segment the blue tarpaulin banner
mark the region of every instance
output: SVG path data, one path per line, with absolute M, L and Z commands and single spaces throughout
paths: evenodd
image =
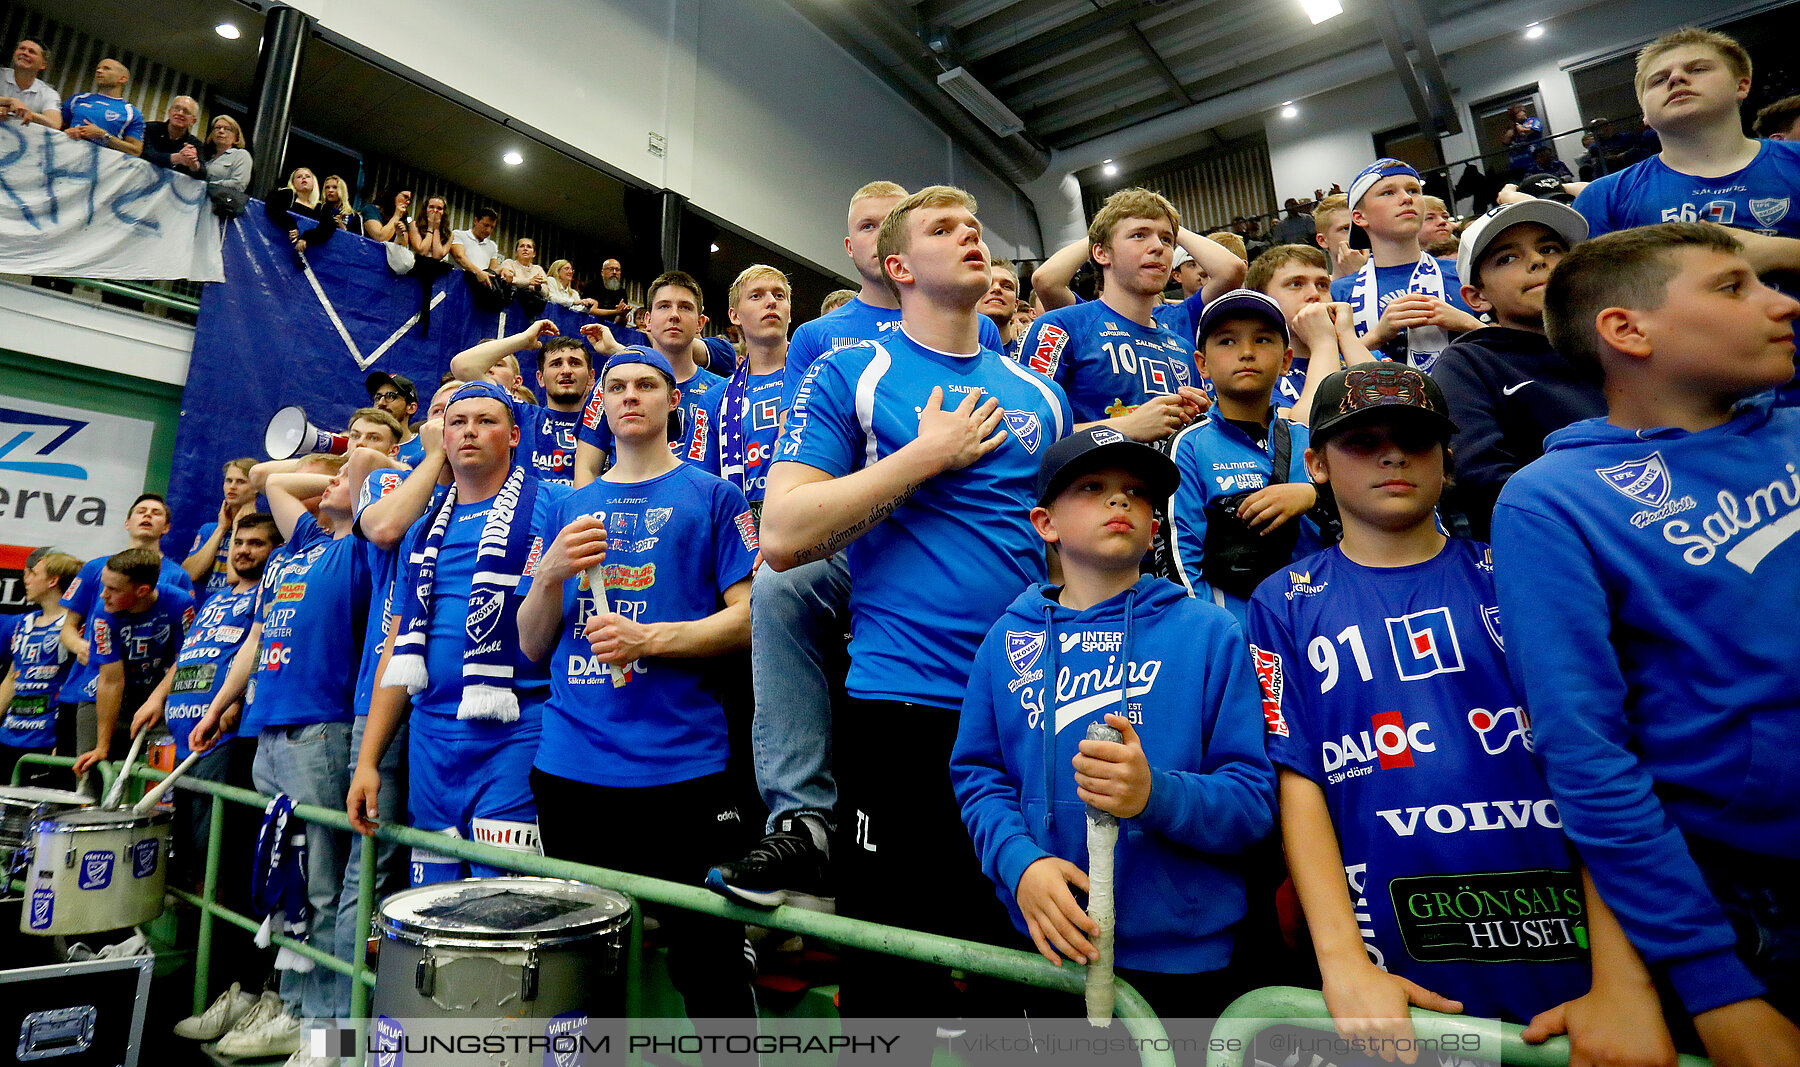
M 217 517 L 224 462 L 243 455 L 264 459 L 263 436 L 268 417 L 283 406 L 301 405 L 314 425 L 342 431 L 351 412 L 369 404 L 363 381 L 375 368 L 411 378 L 420 393 L 419 421 L 439 380 L 455 354 L 487 337 L 518 330 L 539 315 L 555 321 L 563 334 L 576 337 L 580 326 L 597 320 L 555 305 L 529 312 L 516 301 L 499 313 L 478 310 L 464 273 L 454 269 L 431 283 L 429 333 L 419 318 L 423 294 L 419 280 L 390 271 L 383 244 L 346 232 L 319 248 L 308 247 L 303 268 L 287 237 L 266 219 L 260 202 L 252 201 L 248 211 L 228 225 L 223 248 L 225 283 L 205 286 L 178 430 L 168 496 L 176 526 L 164 545 L 184 553 L 196 527 Z M 525 384 L 535 385 L 535 352 L 520 353 Z M 644 343 L 643 335 L 631 329 L 613 330 L 621 344 Z

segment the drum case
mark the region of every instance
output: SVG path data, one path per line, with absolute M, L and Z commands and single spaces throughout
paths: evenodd
M 137 1067 L 154 960 L 151 956 L 100 959 L 50 966 L 0 970 L 0 1059 L 34 1067 Z

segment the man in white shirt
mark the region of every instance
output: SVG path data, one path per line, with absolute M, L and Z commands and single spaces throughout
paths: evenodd
M 50 53 L 36 41 L 25 39 L 19 42 L 13 55 L 13 67 L 0 69 L 0 120 L 13 119 L 44 124 L 54 129 L 63 128 L 60 93 L 41 78 L 50 60 Z
M 453 230 L 450 254 L 455 263 L 471 275 L 471 280 L 491 289 L 499 278 L 497 268 L 501 258 L 497 243 L 492 236 L 497 225 L 498 213 L 494 208 L 485 206 L 477 210 L 470 228 L 466 230 Z

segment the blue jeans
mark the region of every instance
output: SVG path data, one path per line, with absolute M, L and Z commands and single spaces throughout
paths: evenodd
M 361 841 L 351 838 L 347 848 L 341 894 L 339 898 L 335 953 L 340 959 L 354 962 L 356 952 L 365 950 L 369 930 L 356 930 L 356 918 L 361 870 Z M 404 755 L 408 748 L 409 724 L 403 720 L 378 766 L 380 777 L 379 807 L 384 824 L 401 822 L 407 803 Z M 405 887 L 401 873 L 404 869 L 399 844 L 378 838 L 374 844 L 377 866 L 375 896 L 376 908 L 391 893 Z M 353 777 L 366 728 L 367 715 L 360 715 L 355 718 L 350 734 L 348 772 Z
M 269 795 L 285 793 L 297 804 L 309 804 L 342 811 L 349 788 L 348 758 L 351 722 L 341 722 L 265 728 L 260 732 L 253 773 L 256 790 Z M 335 952 L 340 898 L 348 843 L 346 834 L 311 824 L 306 826 L 308 899 L 312 909 L 306 942 L 314 947 Z M 350 992 L 348 978 L 316 964 L 311 971 L 283 976 L 282 997 L 289 1010 L 306 1020 L 319 1021 L 346 1018 L 349 1014 Z
M 838 639 L 833 629 L 850 596 L 850 578 L 842 552 L 780 573 L 767 566 L 758 567 L 753 579 L 751 607 L 752 645 L 751 657 L 755 710 L 750 734 L 758 789 L 770 814 L 764 832 L 772 832 L 782 816 L 802 811 L 816 812 L 835 828 L 836 783 L 832 771 L 832 728 L 831 687 L 824 668 L 825 650 Z

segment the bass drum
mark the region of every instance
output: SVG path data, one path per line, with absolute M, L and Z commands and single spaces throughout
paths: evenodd
M 144 923 L 162 914 L 172 814 L 158 809 L 139 816 L 131 811 L 90 808 L 66 812 L 39 821 L 34 828 L 28 878 L 28 896 L 21 914 L 21 931 L 34 934 L 85 934 L 120 929 Z
M 25 879 L 30 852 L 31 828 L 42 819 L 64 812 L 93 806 L 93 798 L 78 792 L 32 787 L 0 787 L 0 900 L 17 900 L 22 898 L 22 892 L 12 887 L 12 881 Z
M 511 876 L 464 880 L 408 889 L 385 899 L 376 925 L 384 939 L 380 949 L 369 1042 L 371 1062 L 384 1063 L 382 1052 L 412 1046 L 419 1037 L 503 1032 L 565 1040 L 585 1034 L 589 1018 L 617 1018 L 624 1013 L 623 957 L 630 924 L 630 901 L 623 894 L 572 881 Z M 431 1064 L 432 1056 L 406 1051 L 406 1067 Z M 448 1054 L 443 1063 L 467 1061 Z

